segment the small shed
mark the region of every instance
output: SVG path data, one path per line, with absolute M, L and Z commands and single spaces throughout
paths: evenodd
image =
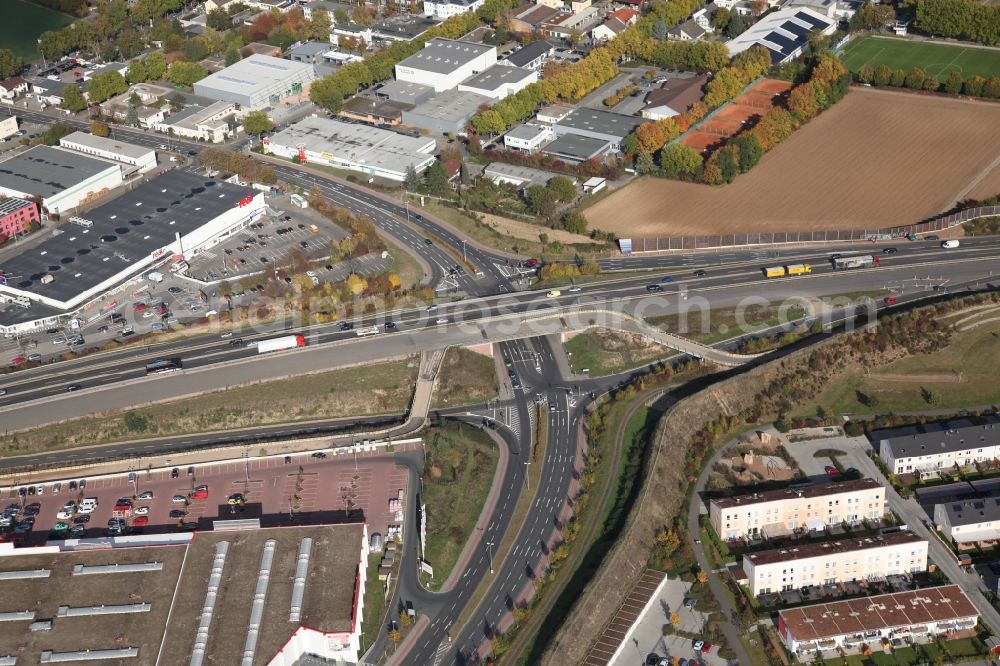
M 583 187 L 584 194 L 592 194 L 601 191 L 606 187 L 606 179 L 599 177 L 592 177 L 584 182 Z

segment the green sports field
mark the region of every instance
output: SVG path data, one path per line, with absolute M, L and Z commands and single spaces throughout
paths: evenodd
M 965 78 L 974 75 L 985 77 L 1000 76 L 1000 50 L 974 47 L 918 42 L 888 37 L 867 36 L 850 42 L 841 50 L 841 56 L 851 71 L 856 72 L 866 63 L 872 67 L 883 63 L 894 69 L 907 71 L 913 67 L 919 67 L 929 74 L 935 76 L 943 83 L 950 72 L 956 70 Z

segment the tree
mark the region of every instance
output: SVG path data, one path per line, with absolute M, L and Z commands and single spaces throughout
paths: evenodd
M 635 162 L 635 169 L 638 174 L 643 175 L 652 173 L 655 168 L 655 164 L 652 156 L 652 152 L 643 150 L 638 153 Z
M 331 34 L 331 18 L 329 12 L 323 8 L 317 8 L 312 11 L 312 18 L 307 27 L 308 38 L 323 42 L 328 42 Z
M 725 31 L 732 18 L 733 13 L 730 9 L 724 8 L 719 8 L 714 11 L 711 18 L 710 25 L 717 31 Z
M 900 68 L 893 71 L 890 80 L 890 85 L 894 87 L 902 87 L 905 81 L 906 73 Z
M 889 85 L 892 75 L 892 70 L 884 63 L 880 63 L 873 69 L 872 83 L 876 86 L 883 87 Z
M 986 80 L 982 92 L 983 96 L 994 99 L 1000 98 L 1000 77 L 993 76 Z
M 659 41 L 667 40 L 668 30 L 665 20 L 659 19 L 653 24 L 652 33 L 653 38 Z
M 985 79 L 983 77 L 976 75 L 971 75 L 965 82 L 963 88 L 963 93 L 966 95 L 976 97 L 982 96 L 985 83 Z
M 698 571 L 697 576 L 697 581 L 702 584 L 707 583 L 708 579 L 708 575 L 706 571 L 702 569 Z
M 757 164 L 763 155 L 764 151 L 757 138 L 753 133 L 745 133 L 736 138 L 731 142 L 739 149 L 739 169 L 741 173 L 747 172 Z
M 231 43 L 226 49 L 224 56 L 224 62 L 227 67 L 233 65 L 241 60 L 241 55 L 239 49 L 235 43 Z
M 467 185 L 471 184 L 471 178 L 467 167 L 464 161 L 460 163 L 459 172 L 459 178 L 462 185 Z
M 126 115 L 124 123 L 129 126 L 134 127 L 139 127 L 139 122 L 138 115 L 136 106 L 130 103 L 127 108 Z
M 108 137 L 110 134 L 110 128 L 106 123 L 94 120 L 89 127 L 92 135 L 100 137 Z
M 927 74 L 920 67 L 913 67 L 906 75 L 904 82 L 906 87 L 912 90 L 918 90 L 922 89 L 927 78 Z
M 571 233 L 578 234 L 585 234 L 587 230 L 588 222 L 585 216 L 580 212 L 576 210 L 571 210 L 564 215 L 562 219 L 562 225 L 565 230 Z
M 207 69 L 197 63 L 193 63 L 180 60 L 176 60 L 170 64 L 167 70 L 167 76 L 175 85 L 192 87 L 193 83 L 200 80 L 209 74 Z
M 147 74 L 147 81 L 154 81 L 162 79 L 167 69 L 167 64 L 163 53 L 159 51 L 154 51 L 144 58 L 144 63 Z
M 441 197 L 445 197 L 451 195 L 451 189 L 448 181 L 448 177 L 443 164 L 440 160 L 435 160 L 426 170 L 424 174 L 424 183 L 427 190 L 430 194 Z
M 681 615 L 675 611 L 671 613 L 670 621 L 671 625 L 675 628 L 679 626 L 681 621 Z
M 207 15 L 207 26 L 213 29 L 221 32 L 225 32 L 233 27 L 233 23 L 232 19 L 227 11 L 221 8 L 210 11 Z
M 362 276 L 352 273 L 347 278 L 346 283 L 348 290 L 355 296 L 359 296 L 364 293 L 368 286 L 367 280 Z
M 69 85 L 64 88 L 63 97 L 62 108 L 75 112 L 81 111 L 87 107 L 87 102 L 80 90 L 76 85 Z
M 11 50 L 4 48 L 0 48 L 0 78 L 8 78 L 19 73 L 23 67 L 24 64 L 22 59 L 14 54 Z
M 739 12 L 733 14 L 725 30 L 725 35 L 731 39 L 736 37 L 746 31 L 748 27 L 747 21 Z
M 557 201 L 564 203 L 572 202 L 577 197 L 577 190 L 571 179 L 565 176 L 555 176 L 548 182 L 547 186 Z
M 252 111 L 245 116 L 243 123 L 244 129 L 248 135 L 255 135 L 259 137 L 264 133 L 272 131 L 275 126 L 273 122 L 264 111 Z
M 815 88 L 809 83 L 805 83 L 794 88 L 789 96 L 788 103 L 788 107 L 802 123 L 810 120 L 819 113 L 819 105 L 817 101 Z
M 554 195 L 546 186 L 534 185 L 528 188 L 525 195 L 530 210 L 537 216 L 543 218 L 548 218 L 555 212 L 556 202 Z
M 661 173 L 668 178 L 676 178 L 680 176 L 695 176 L 704 163 L 700 154 L 689 146 L 679 143 L 675 143 L 664 147 L 660 154 L 660 163 Z
M 128 89 L 128 85 L 123 76 L 118 71 L 108 71 L 96 75 L 91 78 L 87 85 L 87 91 L 90 97 L 91 102 L 100 103 L 116 95 L 123 93 Z
M 420 179 L 415 169 L 412 164 L 407 166 L 405 174 L 404 185 L 404 189 L 409 192 L 418 192 L 420 188 Z
M 347 11 L 341 7 L 334 8 L 334 13 L 333 17 L 335 22 L 338 24 L 345 24 L 350 22 L 350 17 Z

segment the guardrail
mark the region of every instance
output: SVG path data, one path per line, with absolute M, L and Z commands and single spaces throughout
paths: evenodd
M 719 249 L 750 246 L 769 245 L 889 240 L 913 234 L 918 235 L 942 231 L 979 218 L 1000 216 L 1000 206 L 982 206 L 938 217 L 916 224 L 882 228 L 845 230 L 757 233 L 693 236 L 661 237 L 644 237 L 619 240 L 623 254 L 680 250 Z

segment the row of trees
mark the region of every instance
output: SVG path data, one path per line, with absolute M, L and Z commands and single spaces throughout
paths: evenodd
M 931 34 L 975 41 L 990 45 L 1000 44 L 1000 5 L 982 3 L 975 0 L 916 0 L 916 16 L 914 25 L 917 29 Z
M 757 164 L 765 152 L 771 149 L 790 136 L 798 128 L 841 99 L 849 90 L 850 74 L 845 64 L 832 54 L 823 54 L 817 61 L 808 80 L 793 89 L 788 100 L 788 109 L 775 106 L 768 110 L 753 128 L 742 132 L 712 154 L 706 162 L 701 174 L 702 182 L 715 185 L 731 182 L 738 174 L 747 172 Z
M 145 44 L 144 33 L 149 32 L 152 39 L 162 39 L 171 32 L 183 33 L 179 22 L 165 18 L 167 13 L 179 11 L 183 5 L 183 0 L 139 0 L 131 5 L 125 0 L 109 0 L 97 4 L 95 16 L 78 20 L 58 30 L 46 31 L 39 36 L 39 50 L 45 58 L 56 59 L 78 49 L 101 56 L 108 60 L 132 58 L 143 50 Z
M 19 73 L 22 69 L 24 65 L 24 61 L 9 49 L 4 48 L 0 48 L 0 79 L 5 79 Z
M 337 260 L 342 260 L 365 255 L 371 252 L 380 252 L 386 249 L 385 242 L 377 232 L 377 228 L 372 220 L 366 217 L 355 216 L 348 209 L 337 207 L 324 197 L 318 188 L 313 188 L 308 194 L 308 200 L 311 207 L 348 232 L 348 236 L 342 240 L 331 242 L 331 256 Z
M 234 173 L 240 176 L 244 181 L 272 185 L 277 182 L 277 177 L 272 167 L 259 161 L 251 156 L 241 153 L 237 153 L 214 147 L 206 147 L 199 153 L 198 160 L 200 165 L 218 171 Z
M 913 90 L 922 90 L 934 92 L 942 92 L 954 95 L 962 94 L 970 96 L 1000 99 L 1000 77 L 985 78 L 978 75 L 972 75 L 965 79 L 957 69 L 950 72 L 944 83 L 917 66 L 907 71 L 900 69 L 892 69 L 884 63 L 873 67 L 867 64 L 863 65 L 854 76 L 860 82 L 881 87 L 903 87 Z

